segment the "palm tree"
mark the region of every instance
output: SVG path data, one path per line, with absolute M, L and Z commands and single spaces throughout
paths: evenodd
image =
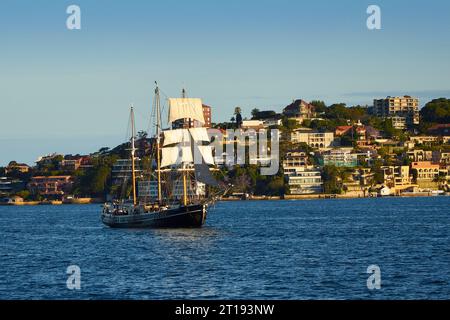
M 240 128 L 242 124 L 241 108 L 240 107 L 236 107 L 234 112 L 235 116 L 236 128 Z

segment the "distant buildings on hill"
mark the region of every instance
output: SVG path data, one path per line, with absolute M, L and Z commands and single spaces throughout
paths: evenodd
M 325 115 L 317 111 L 314 105 L 301 99 L 295 100 L 284 108 L 282 112 L 254 110 L 251 120 L 245 119 L 239 123 L 241 131 L 254 130 L 250 137 L 241 141 L 226 141 L 227 131 L 221 129 L 224 135 L 223 146 L 231 143 L 246 147 L 254 147 L 258 142 L 258 135 L 253 132 L 275 128 L 282 128 L 281 138 L 289 147 L 281 157 L 281 168 L 287 193 L 291 195 L 304 195 L 330 192 L 326 168 L 331 167 L 339 168 L 339 175 L 334 184 L 339 184 L 345 192 L 365 193 L 375 185 L 382 188 L 380 192 L 385 195 L 398 193 L 419 188 L 430 188 L 447 187 L 450 180 L 450 147 L 439 148 L 450 144 L 450 124 L 441 124 L 430 126 L 427 135 L 415 135 L 413 129 L 409 131 L 402 141 L 386 135 L 382 130 L 377 129 L 377 118 L 391 120 L 394 128 L 402 130 L 410 129 L 420 123 L 419 112 L 419 99 L 410 96 L 375 99 L 372 107 L 367 110 L 375 118 L 374 122 L 361 121 L 353 119 L 340 119 L 339 125 L 320 126 L 316 124 L 330 120 L 319 118 Z M 57 153 L 43 156 L 38 159 L 35 168 L 12 160 L 4 170 L 4 177 L 0 177 L 0 197 L 9 196 L 25 190 L 35 196 L 52 199 L 60 199 L 73 194 L 78 172 L 93 168 L 93 159 L 102 153 L 97 153 L 90 155 L 61 155 Z M 131 160 L 118 158 L 112 165 L 112 171 L 107 182 L 117 187 L 131 176 Z M 212 107 L 203 104 L 204 125 L 188 118 L 173 123 L 174 128 L 202 127 L 212 127 Z M 137 175 L 142 177 L 144 170 L 141 162 L 150 152 L 151 139 L 142 137 L 137 143 L 138 150 L 136 163 Z M 153 182 L 143 180 L 138 183 L 139 197 L 155 197 L 157 188 Z M 270 155 L 261 155 L 249 157 L 249 163 L 263 165 L 270 160 Z M 229 155 L 222 156 L 216 152 L 215 159 L 218 166 L 230 166 Z M 191 196 L 200 196 L 206 192 L 203 185 L 189 187 Z M 176 195 L 181 195 L 179 186 L 174 185 L 172 192 Z M 316 126 L 310 125 L 315 121 Z
M 391 119 L 395 128 L 403 130 L 414 125 L 418 125 L 420 123 L 419 108 L 419 99 L 410 96 L 396 97 L 389 97 L 382 99 L 374 99 L 372 111 L 372 114 L 379 117 Z

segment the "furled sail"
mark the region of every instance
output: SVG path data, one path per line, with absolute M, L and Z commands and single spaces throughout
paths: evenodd
M 191 135 L 193 141 L 197 143 L 200 142 L 209 142 L 210 140 L 208 133 L 206 128 L 192 128 L 188 129 L 178 129 L 174 130 L 164 131 L 164 141 L 163 146 L 166 146 L 174 144 L 181 144 L 179 143 L 187 144 L 191 144 Z
M 203 108 L 201 99 L 193 98 L 169 98 L 169 123 L 173 122 L 179 119 L 183 119 L 187 118 L 199 121 L 200 123 L 204 124 L 205 122 L 203 114 Z

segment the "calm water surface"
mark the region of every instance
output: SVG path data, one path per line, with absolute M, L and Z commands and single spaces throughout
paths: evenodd
M 219 203 L 211 211 L 204 229 L 134 230 L 117 230 L 104 227 L 99 220 L 100 206 L 74 206 L 0 207 L 0 299 L 450 299 L 450 197 L 432 198 L 414 198 L 296 201 L 271 201 Z M 69 265 L 78 265 L 81 269 L 81 291 L 71 291 L 66 288 L 66 270 Z M 367 267 L 374 264 L 381 268 L 382 290 L 371 291 L 367 289 Z

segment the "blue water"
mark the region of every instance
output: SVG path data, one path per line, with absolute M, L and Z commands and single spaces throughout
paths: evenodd
M 217 204 L 208 217 L 207 224 L 203 229 L 183 230 L 117 230 L 104 227 L 99 220 L 100 206 L 68 206 L 0 207 L 0 299 L 450 299 L 450 197 L 435 197 L 431 198 L 405 198 L 338 200 L 234 202 Z M 81 269 L 81 290 L 70 291 L 66 286 L 68 265 L 78 265 Z M 367 289 L 367 267 L 374 264 L 381 268 L 381 290 Z

